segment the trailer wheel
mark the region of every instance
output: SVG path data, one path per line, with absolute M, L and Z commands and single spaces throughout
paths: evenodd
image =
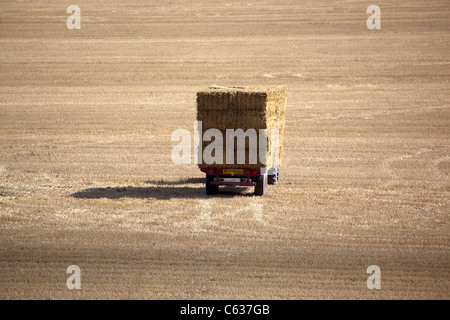
M 268 175 L 268 184 L 272 185 L 276 185 L 278 182 L 278 168 L 275 168 L 275 172 L 273 172 L 273 174 Z
M 268 189 L 268 175 L 266 174 L 262 175 L 261 175 L 256 178 L 256 182 L 254 194 L 258 196 L 262 196 L 266 194 Z
M 212 195 L 218 193 L 219 187 L 218 185 L 211 185 L 210 182 L 214 181 L 214 176 L 206 174 L 206 180 L 205 184 L 206 188 L 206 194 L 208 195 Z

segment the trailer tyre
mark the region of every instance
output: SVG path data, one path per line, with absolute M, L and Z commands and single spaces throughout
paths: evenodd
M 276 185 L 278 182 L 278 168 L 276 168 L 274 173 L 269 175 L 268 176 L 268 184 L 272 185 Z
M 211 185 L 210 181 L 211 182 L 214 181 L 214 176 L 210 175 L 206 175 L 206 184 L 205 182 L 206 188 L 206 194 L 208 195 L 212 195 L 218 193 L 219 187 L 218 185 Z
M 256 178 L 256 182 L 254 194 L 258 196 L 262 196 L 266 194 L 268 189 L 268 175 L 266 174 L 262 175 L 261 175 Z

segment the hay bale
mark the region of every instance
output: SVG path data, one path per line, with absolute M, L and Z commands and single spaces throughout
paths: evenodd
M 223 91 L 219 89 L 210 90 L 197 93 L 197 111 L 212 111 L 233 109 L 234 97 L 235 93 L 226 91 Z
M 285 120 L 285 113 L 287 98 L 287 88 L 281 87 L 266 89 L 235 87 L 228 88 L 215 86 L 197 93 L 197 120 L 202 121 L 202 134 L 207 130 L 213 128 L 220 130 L 223 134 L 223 164 L 213 164 L 209 165 L 205 163 L 199 164 L 200 168 L 216 167 L 221 168 L 254 168 L 271 167 L 273 156 L 270 149 L 271 129 L 279 129 L 280 162 L 283 151 L 283 143 Z M 225 163 L 226 155 L 226 129 L 242 129 L 245 131 L 255 128 L 259 142 L 259 129 L 266 129 L 268 137 L 268 149 L 266 155 L 268 163 L 264 164 L 259 161 L 255 164 L 249 164 L 249 147 L 246 143 L 245 152 L 245 164 L 237 164 L 237 155 L 235 151 L 235 162 L 231 165 Z M 202 151 L 211 142 L 202 142 Z
M 208 128 L 213 128 L 221 130 L 225 130 L 229 128 L 234 128 L 236 121 L 235 116 L 237 115 L 233 112 L 228 110 L 221 110 L 213 111 L 209 110 L 207 111 L 203 111 L 198 113 L 197 120 L 202 122 L 202 126 L 205 132 Z

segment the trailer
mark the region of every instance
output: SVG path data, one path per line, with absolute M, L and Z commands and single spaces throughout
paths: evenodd
M 211 195 L 216 194 L 219 190 L 219 186 L 239 186 L 254 187 L 254 194 L 261 197 L 267 193 L 269 184 L 277 184 L 279 179 L 279 170 L 280 162 L 283 152 L 283 142 L 287 96 L 287 91 L 286 87 L 262 88 L 234 87 L 220 87 L 214 86 L 197 93 L 197 126 L 199 141 L 196 153 L 203 156 L 198 158 L 198 165 L 201 171 L 206 174 L 205 183 L 206 194 Z M 226 139 L 226 148 L 224 143 Z
M 239 186 L 254 187 L 254 194 L 261 197 L 267 193 L 269 184 L 274 185 L 278 183 L 279 177 L 279 167 L 268 169 L 264 168 L 257 169 L 243 168 L 239 169 L 209 168 L 204 168 L 200 170 L 206 174 L 205 185 L 205 190 L 207 195 L 212 195 L 217 194 L 219 190 L 219 186 Z

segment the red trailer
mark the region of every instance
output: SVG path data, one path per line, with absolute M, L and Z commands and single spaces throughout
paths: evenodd
M 260 196 L 267 194 L 268 184 L 277 184 L 279 177 L 279 167 L 267 169 L 267 168 L 254 169 L 244 168 L 237 169 L 213 168 L 203 168 L 200 170 L 206 174 L 206 179 L 205 183 L 206 189 L 206 194 L 212 195 L 217 193 L 220 185 L 237 186 L 255 186 L 254 194 Z

